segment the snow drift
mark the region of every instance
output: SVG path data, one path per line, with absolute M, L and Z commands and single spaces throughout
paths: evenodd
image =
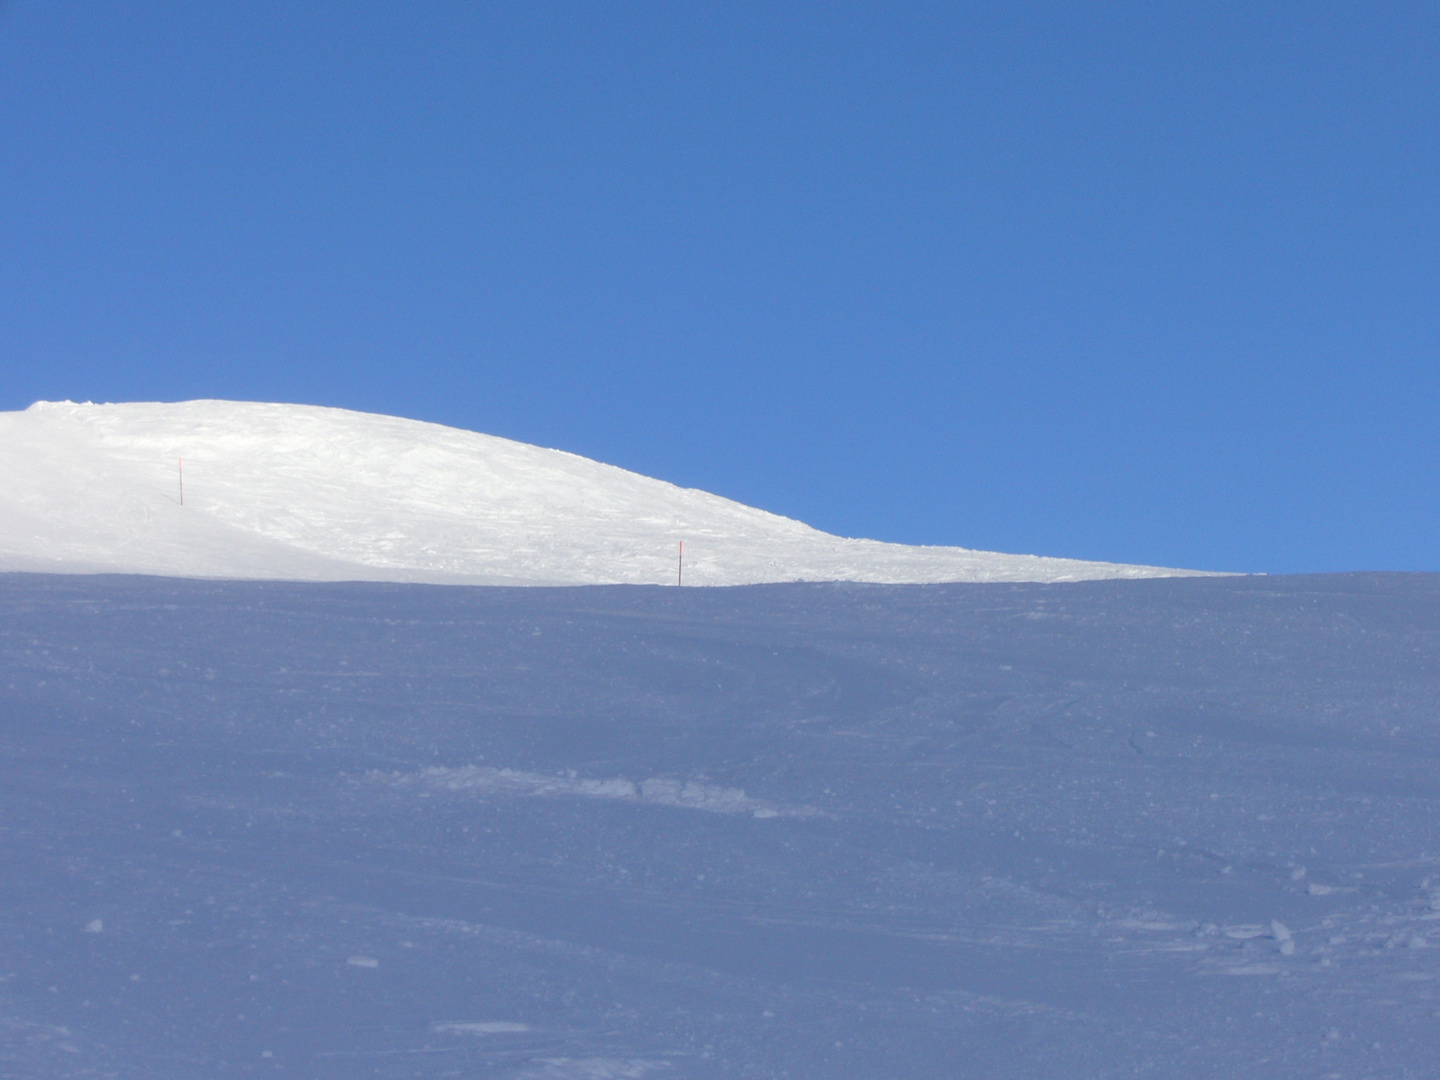
M 684 543 L 686 585 L 727 585 L 804 580 L 903 583 L 978 581 L 1061 581 L 1182 575 L 1187 571 L 847 539 L 698 490 L 680 487 L 564 452 L 428 423 L 330 408 L 280 404 L 196 401 L 172 404 L 37 403 L 25 411 L 0 414 L 0 570 L 135 573 L 196 577 L 499 584 L 674 583 L 679 543 Z

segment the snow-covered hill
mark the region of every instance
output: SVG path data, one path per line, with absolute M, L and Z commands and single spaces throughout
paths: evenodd
M 196 401 L 172 404 L 38 403 L 23 412 L 0 413 L 0 570 L 145 573 L 175 576 L 525 584 L 674 583 L 680 543 L 684 543 L 684 584 L 725 585 L 799 580 L 904 583 L 960 581 L 1058 581 L 1181 575 L 1187 571 L 838 538 L 786 518 L 564 452 L 428 423 L 330 408 L 280 404 Z

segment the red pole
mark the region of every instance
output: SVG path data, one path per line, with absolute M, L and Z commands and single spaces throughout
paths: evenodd
M 677 564 L 677 587 L 683 583 L 683 540 L 679 544 L 679 556 Z
M 179 501 L 181 506 L 184 506 L 183 478 L 183 458 L 177 458 L 177 468 L 179 479 Z

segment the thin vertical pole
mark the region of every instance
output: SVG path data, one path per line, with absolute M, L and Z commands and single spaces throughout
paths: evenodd
M 179 502 L 182 507 L 184 504 L 183 475 L 183 458 L 177 458 L 177 471 L 179 479 Z
M 679 555 L 677 565 L 677 586 L 683 585 L 683 541 L 679 541 Z

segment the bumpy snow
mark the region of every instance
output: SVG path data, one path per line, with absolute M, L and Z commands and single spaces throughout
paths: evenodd
M 1440 1066 L 1440 575 L 1403 574 L 907 587 L 785 584 L 742 589 L 518 589 L 0 573 L 0 1078 L 32 1080 L 1431 1080 Z
M 841 538 L 702 491 L 687 489 L 564 452 L 428 423 L 330 408 L 280 404 L 196 401 L 173 404 L 38 403 L 23 412 L 0 413 L 0 570 L 137 573 L 193 577 L 533 584 L 675 583 L 679 544 L 684 543 L 684 584 L 700 585 L 839 580 L 899 583 L 966 581 L 1064 581 L 1182 575 L 1186 571 Z

